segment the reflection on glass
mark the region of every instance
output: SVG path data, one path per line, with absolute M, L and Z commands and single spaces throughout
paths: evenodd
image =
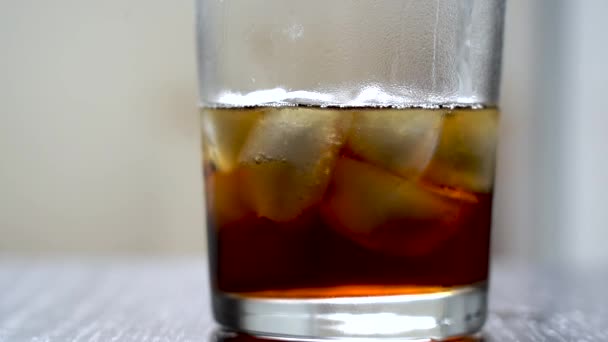
M 221 328 L 213 331 L 210 336 L 209 342 L 278 342 L 282 341 L 297 342 L 317 342 L 321 340 L 309 339 L 281 338 L 265 337 L 255 336 L 222 329 Z M 466 336 L 442 340 L 440 341 L 449 342 L 494 342 L 488 340 L 481 334 L 478 334 L 470 336 Z M 356 338 L 358 339 L 342 339 L 341 342 L 382 342 L 387 340 L 379 339 Z M 436 342 L 440 340 L 428 339 L 420 339 L 416 340 L 407 340 L 410 342 Z

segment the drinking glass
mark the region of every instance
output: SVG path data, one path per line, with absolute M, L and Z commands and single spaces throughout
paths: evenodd
M 498 110 L 497 103 L 505 0 L 403 0 L 385 1 L 363 0 L 197 0 L 197 21 L 203 163 L 213 311 L 216 321 L 225 328 L 269 338 L 334 339 L 354 338 L 442 339 L 478 333 L 486 317 L 487 280 Z

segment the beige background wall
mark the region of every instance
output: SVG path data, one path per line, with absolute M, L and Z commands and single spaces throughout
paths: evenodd
M 197 252 L 203 249 L 202 208 L 193 26 L 193 0 L 137 0 L 37 0 L 0 0 L 0 251 L 35 252 Z

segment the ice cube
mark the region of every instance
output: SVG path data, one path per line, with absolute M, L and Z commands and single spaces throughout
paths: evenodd
M 210 221 L 214 223 L 218 228 L 222 226 L 239 220 L 251 212 L 244 203 L 240 195 L 238 178 L 238 174 L 235 171 L 231 172 L 215 172 L 207 175 L 205 182 L 205 188 L 207 208 Z
M 419 175 L 427 166 L 433 155 L 440 133 L 442 116 L 447 110 L 412 109 L 404 110 L 381 109 L 383 110 L 369 110 L 353 113 L 353 126 L 347 144 L 350 150 L 363 159 L 405 177 L 411 177 Z
M 433 183 L 476 192 L 485 193 L 490 192 L 493 186 L 498 114 L 495 109 L 472 110 L 462 109 L 456 110 L 444 117 L 440 140 L 434 155 L 427 169 L 424 174 L 423 178 Z
M 338 232 L 364 247 L 393 255 L 408 256 L 425 254 L 436 248 L 453 235 L 458 228 L 457 222 L 469 200 L 454 199 L 428 189 L 419 183 L 396 176 L 373 165 L 347 158 L 341 158 L 337 163 L 322 211 L 325 220 Z M 473 201 L 477 200 L 473 195 Z
M 286 221 L 294 218 L 308 208 L 321 200 L 330 178 L 338 152 L 345 140 L 351 121 L 351 114 L 345 111 L 335 110 L 323 110 L 300 107 L 290 107 L 268 112 L 253 129 L 239 157 L 241 179 L 244 195 L 258 215 L 276 221 Z
M 263 113 L 263 109 L 244 109 L 203 109 L 202 114 L 203 148 L 205 159 L 212 161 L 215 167 L 220 170 L 226 172 L 233 170 L 237 164 L 238 155 L 247 137 L 250 130 Z

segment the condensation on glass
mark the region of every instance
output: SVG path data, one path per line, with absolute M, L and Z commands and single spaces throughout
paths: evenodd
M 198 54 L 206 209 L 213 308 L 216 320 L 226 328 L 274 338 L 337 339 L 359 338 L 440 339 L 479 332 L 485 320 L 491 214 L 498 115 L 497 103 L 505 0 L 301 1 L 279 0 L 197 0 Z
M 203 105 L 224 106 L 300 104 L 349 106 L 455 104 L 478 104 L 493 105 L 497 102 L 504 0 L 379 1 L 323 0 L 302 1 L 278 0 L 199 0 L 198 10 L 200 98 Z

